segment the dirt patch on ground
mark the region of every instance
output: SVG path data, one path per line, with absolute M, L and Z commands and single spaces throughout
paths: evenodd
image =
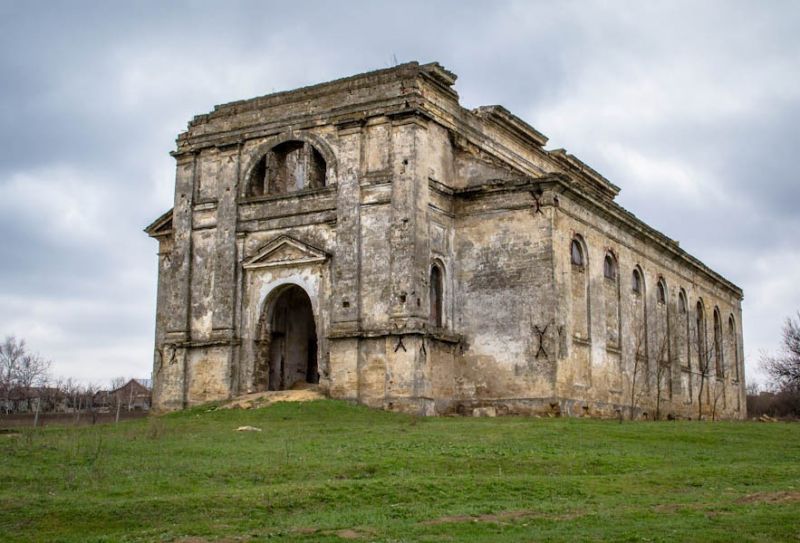
M 519 510 L 517 511 L 504 511 L 492 514 L 474 515 L 458 515 L 442 517 L 421 522 L 422 525 L 438 525 L 452 523 L 479 522 L 497 523 L 529 518 L 542 518 L 552 520 L 571 520 L 582 516 L 582 513 L 548 514 L 537 511 L 525 510 Z
M 189 537 L 176 540 L 174 540 L 174 543 L 240 543 L 247 540 L 246 539 L 237 537 L 235 538 L 213 539 L 208 539 L 197 537 Z
M 342 539 L 351 540 L 358 540 L 369 537 L 373 534 L 370 533 L 353 529 L 327 530 L 321 530 L 313 528 L 297 528 L 291 531 L 299 534 L 308 535 L 334 535 Z
M 745 496 L 736 501 L 738 503 L 757 504 L 761 503 L 776 504 L 797 502 L 800 501 L 800 492 L 796 491 L 783 491 L 781 492 L 765 492 L 757 493 Z
M 307 385 L 290 390 L 278 391 L 267 391 L 254 393 L 240 396 L 221 406 L 220 409 L 251 409 L 265 407 L 274 403 L 283 402 L 303 402 L 324 399 L 325 397 L 319 390 L 317 385 Z
M 340 537 L 340 538 L 349 540 L 360 539 L 366 535 L 351 529 L 345 529 L 334 532 L 336 536 Z

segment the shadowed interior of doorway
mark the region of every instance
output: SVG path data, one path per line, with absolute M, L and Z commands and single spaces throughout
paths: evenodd
M 282 288 L 265 307 L 262 317 L 256 369 L 256 389 L 261 390 L 287 390 L 305 383 L 319 383 L 317 359 L 317 335 L 311 302 L 305 291 L 299 286 L 291 285 Z

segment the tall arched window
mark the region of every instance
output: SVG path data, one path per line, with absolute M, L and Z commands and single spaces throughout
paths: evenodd
M 655 319 L 656 331 L 655 337 L 656 341 L 655 348 L 657 365 L 656 372 L 659 399 L 665 396 L 672 397 L 672 364 L 671 347 L 669 339 L 670 326 L 669 325 L 669 307 L 666 303 L 667 295 L 666 283 L 663 277 L 659 276 L 656 285 L 656 294 Z
M 582 238 L 577 233 L 570 243 L 571 276 L 570 280 L 571 298 L 572 353 L 570 358 L 574 361 L 575 367 L 574 382 L 589 386 L 591 382 L 591 366 L 589 292 L 588 270 L 589 266 L 587 248 Z
M 706 332 L 704 308 L 702 301 L 701 300 L 696 303 L 696 346 L 698 358 L 698 368 L 702 374 L 708 373 L 708 363 L 706 349 Z
M 684 290 L 680 289 L 678 295 L 678 310 L 676 332 L 677 357 L 682 368 L 681 377 L 681 382 L 682 392 L 686 401 L 691 403 L 692 399 L 692 390 L 691 369 L 689 320 L 687 298 Z
M 572 308 L 572 315 L 573 335 L 582 339 L 588 339 L 589 335 L 589 328 L 588 321 L 589 317 L 588 304 L 588 279 L 586 271 L 587 261 L 585 247 L 582 239 L 578 234 L 571 240 L 570 251 L 570 255 L 572 267 L 571 280 Z
M 617 270 L 617 264 L 615 256 L 610 252 L 604 257 L 604 296 L 606 311 L 606 345 L 617 348 L 620 346 L 620 323 L 619 284 Z
M 251 170 L 248 178 L 246 195 L 254 197 L 272 194 L 283 194 L 308 189 L 321 188 L 326 185 L 326 163 L 321 153 L 309 143 L 303 141 L 291 140 L 279 144 L 268 151 L 257 160 Z
M 734 377 L 738 382 L 740 378 L 739 371 L 739 362 L 738 339 L 735 322 L 733 315 L 729 315 L 728 327 L 729 341 L 731 349 L 731 355 L 728 359 L 733 363 L 734 373 Z
M 443 325 L 443 275 L 442 270 L 438 264 L 434 263 L 431 267 L 430 274 L 430 323 L 440 329 Z
M 613 389 L 621 390 L 623 386 L 623 372 L 621 354 L 621 331 L 619 279 L 617 261 L 615 256 L 610 250 L 605 256 L 603 266 L 603 294 L 605 309 L 606 348 L 607 347 L 606 357 L 609 367 L 613 368 L 610 385 Z
M 722 335 L 721 320 L 718 308 L 715 307 L 713 315 L 714 323 L 714 349 L 715 371 L 718 378 L 724 377 L 724 369 L 723 352 Z
M 635 341 L 635 356 L 645 364 L 649 364 L 648 355 L 648 335 L 646 313 L 646 303 L 644 277 L 641 268 L 637 265 L 632 272 L 631 277 L 631 291 L 633 295 L 633 300 L 632 308 L 633 314 L 632 322 Z

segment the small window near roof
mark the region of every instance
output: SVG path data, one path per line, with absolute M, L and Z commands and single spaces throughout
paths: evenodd
M 679 300 L 678 305 L 679 311 L 681 314 L 685 314 L 687 310 L 686 300 L 685 295 L 683 291 L 682 290 L 679 294 Z
M 611 254 L 607 254 L 604 261 L 604 274 L 605 278 L 612 280 L 616 280 L 616 267 L 613 256 Z
M 638 270 L 634 269 L 632 276 L 632 292 L 640 296 L 641 292 L 641 276 Z
M 657 302 L 661 304 L 666 304 L 666 292 L 665 285 L 663 279 L 660 279 L 657 285 Z
M 572 240 L 571 247 L 571 262 L 573 265 L 583 267 L 584 263 L 583 251 L 580 242 L 577 240 Z

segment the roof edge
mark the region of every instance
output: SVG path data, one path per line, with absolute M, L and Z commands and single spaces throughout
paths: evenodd
M 174 207 L 170 209 L 161 215 L 145 228 L 142 230 L 151 237 L 159 237 L 167 234 L 171 232 L 171 228 L 167 231 L 159 232 L 160 229 L 172 220 Z

